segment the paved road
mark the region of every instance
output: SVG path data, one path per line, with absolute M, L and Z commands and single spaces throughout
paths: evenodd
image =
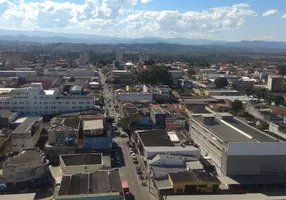
M 123 157 L 125 165 L 119 168 L 120 173 L 122 180 L 127 180 L 129 185 L 129 189 L 131 194 L 131 198 L 129 199 L 144 200 L 151 200 L 150 195 L 149 197 L 148 187 L 144 186 L 142 186 L 137 174 L 136 170 L 136 166 L 133 162 L 129 150 L 126 143 L 128 140 L 128 138 L 122 138 L 118 137 L 114 139 L 118 144 L 120 146 L 123 153 Z M 116 123 L 118 120 L 118 113 L 116 112 L 114 107 L 115 105 L 114 101 L 115 97 L 113 90 L 114 89 L 110 89 L 105 82 L 106 78 L 103 73 L 99 71 L 100 80 L 103 87 L 103 95 L 104 99 L 105 109 L 108 110 L 110 116 L 114 116 Z
M 130 193 L 132 194 L 133 198 L 130 199 L 143 200 L 150 200 L 150 197 L 148 191 L 148 187 L 145 186 L 145 187 L 141 185 L 141 179 L 140 181 L 136 172 L 136 166 L 139 166 L 133 163 L 129 150 L 126 144 L 126 141 L 129 139 L 122 139 L 120 143 L 119 141 L 119 146 L 120 146 L 123 152 L 124 162 L 125 160 L 125 166 L 122 167 L 118 170 L 120 170 L 120 174 L 123 180 L 127 180 L 129 185 Z

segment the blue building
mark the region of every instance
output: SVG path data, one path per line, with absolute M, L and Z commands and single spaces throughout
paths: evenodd
M 151 106 L 150 117 L 153 123 L 153 128 L 165 129 L 166 127 L 166 115 L 162 108 L 161 107 L 153 106 L 152 108 Z

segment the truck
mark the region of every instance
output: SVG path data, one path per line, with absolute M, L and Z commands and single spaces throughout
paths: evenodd
M 123 180 L 122 183 L 123 195 L 125 200 L 128 200 L 129 198 L 129 191 L 128 182 L 125 180 Z

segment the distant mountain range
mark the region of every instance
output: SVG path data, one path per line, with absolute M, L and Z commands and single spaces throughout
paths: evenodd
M 0 40 L 5 41 L 35 42 L 40 43 L 73 43 L 96 44 L 117 44 L 121 43 L 132 44 L 142 44 L 165 43 L 169 44 L 192 45 L 219 46 L 230 47 L 246 48 L 281 49 L 286 49 L 286 42 L 259 41 L 245 41 L 235 42 L 219 41 L 200 39 L 173 38 L 146 37 L 142 38 L 119 38 L 115 37 L 94 35 L 82 34 L 77 34 L 57 33 L 41 31 L 26 31 L 4 30 L 0 30 Z

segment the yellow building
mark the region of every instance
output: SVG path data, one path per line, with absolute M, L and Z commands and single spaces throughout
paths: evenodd
M 170 173 L 169 176 L 169 180 L 172 186 L 174 194 L 187 194 L 208 193 L 214 193 L 218 192 L 220 183 L 216 176 L 212 175 L 211 173 L 200 170 L 189 170 L 191 171 L 187 171 L 175 173 Z

